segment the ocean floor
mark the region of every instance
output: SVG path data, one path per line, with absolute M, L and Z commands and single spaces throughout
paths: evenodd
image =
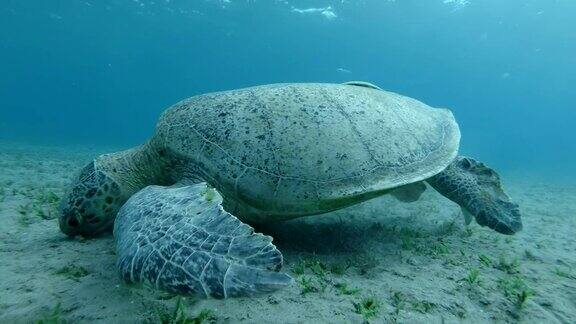
M 276 293 L 256 298 L 242 298 L 226 300 L 197 300 L 172 296 L 147 289 L 125 286 L 117 274 L 114 242 L 111 235 L 95 239 L 69 239 L 59 231 L 56 220 L 58 201 L 66 184 L 79 167 L 107 149 L 47 147 L 0 144 L 0 323 L 25 323 L 58 319 L 70 323 L 143 323 L 168 323 L 176 317 L 227 323 L 360 323 L 366 320 L 375 323 L 436 323 L 485 322 L 576 323 L 576 185 L 517 175 L 503 178 L 508 191 L 521 206 L 525 230 L 514 236 L 504 236 L 475 224 L 465 227 L 458 207 L 429 188 L 418 203 L 407 204 L 385 197 L 327 215 L 319 216 L 257 228 L 273 237 L 285 257 L 284 270 L 296 279 L 292 286 Z

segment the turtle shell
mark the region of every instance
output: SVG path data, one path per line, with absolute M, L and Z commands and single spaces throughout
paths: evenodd
M 225 199 L 247 205 L 268 215 L 306 215 L 337 209 L 381 194 L 392 188 L 423 180 L 442 171 L 457 155 L 460 137 L 458 126 L 450 110 L 433 108 L 415 99 L 375 88 L 350 84 L 275 84 L 200 95 L 179 102 L 164 113 L 157 126 L 156 141 L 183 163 L 187 174 L 203 179 L 218 189 Z

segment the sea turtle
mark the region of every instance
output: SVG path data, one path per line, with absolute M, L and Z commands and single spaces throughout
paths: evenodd
M 425 181 L 440 193 L 460 205 L 466 215 L 475 217 L 478 223 L 505 234 L 513 234 L 522 228 L 518 206 L 503 192 L 499 176 L 492 169 L 473 159 L 457 155 L 460 137 L 459 128 L 450 110 L 432 108 L 414 99 L 383 90 L 367 82 L 352 82 L 345 84 L 274 84 L 195 96 L 175 104 L 161 116 L 154 135 L 146 144 L 123 152 L 101 155 L 84 167 L 75 179 L 62 203 L 59 221 L 61 230 L 68 235 L 93 235 L 113 228 L 121 277 L 129 283 L 142 283 L 175 293 L 220 298 L 269 292 L 290 284 L 292 279 L 280 271 L 284 259 L 269 237 L 256 233 L 249 224 L 292 219 L 297 217 L 322 214 L 349 206 L 389 193 L 403 201 L 415 201 L 426 188 Z

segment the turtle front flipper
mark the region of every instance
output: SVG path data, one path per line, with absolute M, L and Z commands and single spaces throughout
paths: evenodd
M 514 234 L 522 229 L 521 215 L 517 204 L 512 201 L 502 188 L 500 178 L 496 172 L 482 163 L 470 158 L 459 156 L 442 172 L 428 179 L 427 182 L 441 194 L 460 205 L 463 211 L 467 211 L 474 216 L 478 224 L 489 227 L 503 234 Z
M 114 233 L 117 249 L 118 265 L 122 278 L 129 283 L 144 283 L 172 293 L 205 297 L 224 298 L 270 292 L 290 284 L 293 280 L 287 275 L 279 272 L 284 258 L 272 243 L 272 238 L 258 233 L 222 208 L 220 195 L 205 183 L 200 183 L 188 186 L 172 187 L 148 186 L 129 199 L 119 212 L 115 222 Z

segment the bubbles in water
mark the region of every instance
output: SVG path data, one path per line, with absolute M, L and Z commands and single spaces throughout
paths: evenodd
M 326 6 L 328 7 L 320 8 L 305 8 L 307 9 L 292 8 L 292 12 L 298 13 L 301 14 L 318 14 L 323 16 L 327 19 L 331 20 L 338 17 L 331 6 Z
M 459 9 L 464 7 L 470 4 L 470 1 L 466 0 L 443 0 L 443 3 L 446 4 L 452 5 L 456 8 L 454 9 Z

